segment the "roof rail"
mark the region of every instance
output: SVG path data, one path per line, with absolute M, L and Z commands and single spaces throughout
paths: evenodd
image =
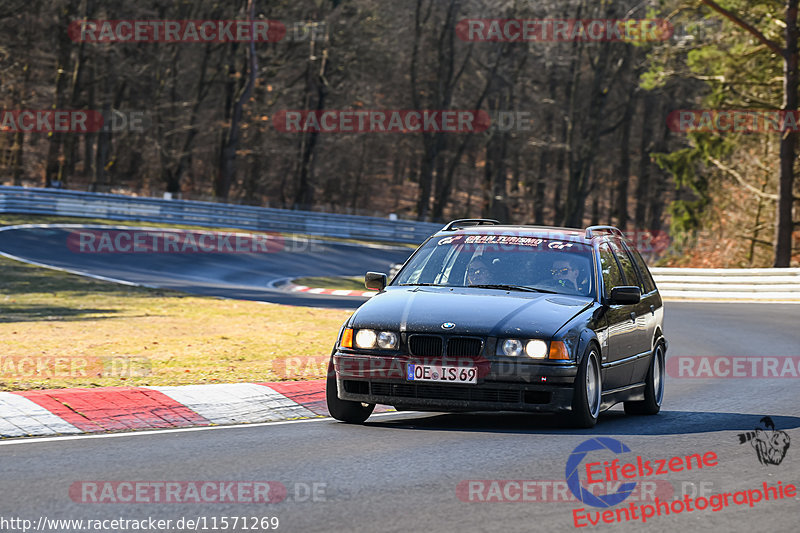
M 499 221 L 492 219 L 457 219 L 459 220 L 454 220 L 448 223 L 441 231 L 455 231 L 455 230 L 465 226 L 493 225 L 498 225 L 501 223 Z
M 594 232 L 606 232 L 610 233 L 615 234 L 621 237 L 625 237 L 624 236 L 623 232 L 619 229 L 613 226 L 603 225 L 599 225 L 586 228 L 585 238 L 590 239 L 594 237 Z

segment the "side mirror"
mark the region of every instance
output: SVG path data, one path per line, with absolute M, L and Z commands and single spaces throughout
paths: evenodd
M 611 305 L 630 305 L 639 303 L 641 299 L 641 289 L 637 286 L 620 286 L 612 288 L 610 298 Z
M 387 283 L 387 275 L 384 273 L 371 272 L 367 272 L 365 276 L 365 287 L 369 289 L 375 289 L 381 291 L 386 287 Z

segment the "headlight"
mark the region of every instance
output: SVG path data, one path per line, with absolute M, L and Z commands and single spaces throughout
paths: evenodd
M 508 339 L 504 341 L 502 347 L 503 353 L 508 356 L 518 356 L 522 354 L 523 350 L 523 346 L 521 341 L 516 339 Z
M 370 349 L 377 348 L 385 350 L 396 350 L 399 345 L 399 339 L 396 333 L 389 331 L 383 331 L 379 332 L 369 329 L 362 329 L 357 331 L 355 338 L 355 347 L 363 349 Z
M 516 357 L 526 355 L 530 358 L 535 359 L 547 359 L 549 355 L 552 359 L 551 347 L 547 341 L 539 339 L 507 339 L 499 341 L 497 354 Z M 558 358 L 565 358 L 563 357 L 555 357 Z
M 531 340 L 527 342 L 525 347 L 525 351 L 529 358 L 542 359 L 548 356 L 548 347 L 546 342 L 541 340 Z
M 379 348 L 388 350 L 392 350 L 397 349 L 398 343 L 398 335 L 392 332 L 385 331 L 379 333 L 377 337 L 377 344 Z
M 367 329 L 360 329 L 356 334 L 355 339 L 355 343 L 358 348 L 362 348 L 366 349 L 375 347 L 377 337 L 375 331 Z

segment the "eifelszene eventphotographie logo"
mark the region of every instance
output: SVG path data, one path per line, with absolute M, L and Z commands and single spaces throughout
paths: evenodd
M 633 457 L 628 456 L 628 460 L 617 458 L 610 460 L 600 460 L 597 456 L 627 454 L 632 450 L 623 443 L 615 439 L 607 437 L 597 437 L 585 441 L 577 446 L 570 455 L 566 463 L 565 474 L 568 488 L 579 501 L 594 507 L 606 508 L 620 504 L 630 496 L 641 479 L 717 466 L 718 462 L 716 453 L 712 451 L 656 459 L 644 458 L 640 455 Z M 601 493 L 592 489 L 603 483 L 618 483 L 616 492 Z M 586 480 L 583 484 L 579 473 L 585 471 Z M 593 461 L 586 456 L 591 452 L 596 452 Z
M 609 507 L 619 504 L 629 497 L 635 488 L 637 483 L 633 482 L 621 484 L 616 492 L 602 495 L 596 495 L 582 485 L 579 474 L 579 468 L 587 454 L 592 451 L 603 450 L 608 450 L 616 454 L 631 452 L 629 447 L 616 439 L 604 437 L 598 437 L 583 442 L 573 450 L 566 464 L 565 473 L 568 487 L 575 497 L 583 503 L 597 507 Z

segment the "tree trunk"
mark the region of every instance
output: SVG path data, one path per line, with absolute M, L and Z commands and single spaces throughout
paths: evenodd
M 359 194 L 361 187 L 361 182 L 365 164 L 367 142 L 362 142 L 362 148 L 359 160 L 359 165 L 355 174 L 354 183 L 352 191 L 352 200 L 351 205 L 353 214 L 358 214 L 358 206 Z
M 633 113 L 636 107 L 636 91 L 637 87 L 636 82 L 633 82 L 621 125 L 620 156 L 617 177 L 615 215 L 617 226 L 623 231 L 627 229 L 628 215 L 628 199 L 630 175 L 630 139 Z
M 18 186 L 22 185 L 22 178 L 24 173 L 23 160 L 24 153 L 25 133 L 19 128 L 13 135 L 9 134 L 12 139 L 12 144 L 10 152 L 10 165 L 12 173 L 14 186 Z M 14 92 L 14 104 L 19 109 L 23 108 L 23 102 L 27 89 L 27 76 L 23 76 L 23 86 Z M 26 68 L 26 74 L 30 71 L 29 62 Z
M 797 132 L 789 127 L 782 135 L 780 145 L 780 163 L 779 196 L 777 210 L 776 241 L 773 267 L 789 267 L 791 262 L 793 222 L 793 199 L 794 165 Z M 787 0 L 785 14 L 785 30 L 786 48 L 784 52 L 784 79 L 783 83 L 784 95 L 782 109 L 786 112 L 795 113 L 798 108 L 798 41 L 797 32 L 798 0 Z
M 248 101 L 252 93 L 257 73 L 258 66 L 254 40 L 250 40 L 247 50 L 247 60 L 246 65 L 243 69 L 243 74 L 247 72 L 247 80 L 239 96 L 234 103 L 228 131 L 224 138 L 221 149 L 217 180 L 215 184 L 215 197 L 223 199 L 227 199 L 234 179 L 236 152 L 239 146 L 241 131 L 241 124 L 244 104 Z M 248 20 L 255 20 L 255 0 L 247 0 Z
M 69 106 L 70 109 L 78 109 L 80 102 L 79 96 L 82 90 L 82 74 L 84 70 L 86 41 L 81 41 L 78 47 L 76 59 L 73 69 L 70 85 Z M 75 172 L 75 161 L 78 156 L 78 136 L 74 134 L 67 136 L 64 142 L 64 156 L 59 173 L 65 185 Z M 92 1 L 87 1 L 85 5 L 84 16 L 87 20 L 91 18 Z
M 650 189 L 647 200 L 648 205 L 644 228 L 652 232 L 660 231 L 663 225 L 662 220 L 663 211 L 668 202 L 666 197 L 669 186 L 669 179 L 666 173 L 657 166 L 650 166 L 655 173 L 650 184 Z M 670 106 L 669 101 L 664 101 L 657 116 L 659 121 L 654 121 L 654 124 L 661 124 L 661 130 L 659 135 L 655 137 L 652 151 L 656 153 L 662 153 L 667 151 L 669 144 L 669 140 L 672 133 L 664 118 Z
M 650 192 L 650 176 L 651 164 L 650 157 L 652 129 L 652 125 L 654 121 L 647 116 L 648 111 L 654 108 L 655 102 L 652 94 L 648 92 L 644 96 L 642 103 L 643 113 L 640 134 L 638 176 L 636 192 L 636 203 L 634 220 L 634 224 L 637 229 L 645 229 L 648 200 Z
M 197 124 L 197 120 L 201 105 L 208 91 L 209 85 L 206 81 L 206 76 L 208 63 L 211 51 L 211 45 L 206 45 L 203 58 L 200 69 L 195 99 L 190 116 L 188 126 L 188 130 L 178 158 L 178 162 L 174 172 L 169 173 L 169 178 L 166 184 L 166 191 L 175 194 L 180 194 L 181 190 L 181 181 L 185 172 L 192 167 L 192 144 L 198 132 Z
M 329 66 L 328 49 L 328 33 L 327 25 L 323 39 L 321 53 L 316 50 L 318 43 L 312 39 L 307 65 L 304 103 L 305 109 L 311 109 L 312 92 L 316 99 L 315 112 L 322 112 L 325 108 L 328 91 L 327 80 Z M 296 172 L 297 188 L 294 196 L 293 205 L 300 208 L 311 209 L 314 197 L 314 187 L 311 181 L 314 160 L 315 150 L 319 137 L 319 131 L 303 132 L 299 148 L 299 158 Z M 318 69 L 314 62 L 318 56 L 322 58 Z
M 63 7 L 59 18 L 57 38 L 58 48 L 53 109 L 58 110 L 63 109 L 66 97 L 65 93 L 68 77 L 70 56 L 73 44 L 68 33 L 69 16 L 76 11 L 77 0 L 70 0 L 67 5 Z M 50 136 L 45 168 L 45 187 L 50 187 L 53 181 L 59 179 L 60 164 L 59 159 L 63 138 L 63 133 L 54 130 Z
M 104 125 L 97 134 L 97 146 L 95 155 L 94 172 L 93 180 L 90 186 L 90 191 L 98 191 L 108 185 L 108 177 L 107 172 L 110 159 L 111 149 L 112 133 L 110 121 L 112 116 L 112 112 L 114 99 L 114 93 L 113 89 L 115 82 L 113 78 L 114 67 L 111 63 L 110 57 L 106 54 L 103 77 L 102 115 L 104 118 Z
M 82 175 L 85 179 L 89 180 L 93 178 L 94 174 L 94 148 L 95 140 L 97 136 L 97 132 L 88 132 L 84 134 L 84 159 Z M 95 94 L 95 83 L 88 83 L 87 108 L 94 110 L 96 105 Z M 86 67 L 88 71 L 87 75 L 88 79 L 95 80 L 96 69 L 95 64 L 97 60 L 96 52 L 91 59 L 87 63 Z
M 24 132 L 20 130 L 15 132 L 12 150 L 12 157 L 11 161 L 13 180 L 13 186 L 20 186 L 22 183 L 24 146 Z

